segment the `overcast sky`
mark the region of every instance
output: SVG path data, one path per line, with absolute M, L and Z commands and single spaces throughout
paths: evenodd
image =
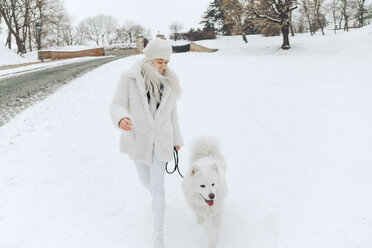
M 169 35 L 169 24 L 175 21 L 184 24 L 184 31 L 188 31 L 189 29 L 198 27 L 198 23 L 202 20 L 202 15 L 207 8 L 211 0 L 64 0 L 65 6 L 70 15 L 76 18 L 75 23 L 76 24 L 84 18 L 101 14 L 109 15 L 117 18 L 120 24 L 122 24 L 127 21 L 132 21 L 140 24 L 146 28 L 151 30 L 152 36 L 156 35 L 159 30 L 161 34 Z

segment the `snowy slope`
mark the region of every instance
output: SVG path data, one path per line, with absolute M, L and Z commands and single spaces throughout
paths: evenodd
M 173 55 L 170 65 L 177 71 L 182 81 L 183 97 L 179 104 L 179 115 L 186 145 L 180 152 L 181 170 L 186 172 L 191 140 L 201 134 L 216 135 L 221 140 L 228 163 L 228 178 L 229 192 L 224 214 L 220 247 L 283 248 L 348 248 L 353 247 L 368 248 L 372 246 L 372 154 L 372 116 L 370 108 L 372 104 L 372 77 L 370 73 L 372 53 L 371 27 L 338 36 L 329 35 L 325 37 L 297 36 L 291 39 L 292 50 L 280 51 L 281 38 L 248 37 L 249 44 L 239 44 L 240 37 L 223 38 L 216 41 L 205 41 L 209 47 L 221 49 L 216 53 L 186 53 Z M 121 71 L 138 59 L 140 55 L 112 62 L 75 80 L 42 102 L 29 108 L 0 128 L 0 248 L 95 248 L 150 247 L 152 226 L 149 195 L 139 183 L 133 163 L 118 151 L 118 130 L 114 129 L 108 115 L 108 106 Z M 177 175 L 166 176 L 166 247 L 189 248 L 206 248 L 206 239 L 186 204 L 180 189 L 181 180 Z
M 0 66 L 8 65 L 25 63 L 32 62 L 30 59 L 27 59 L 22 57 L 6 47 L 2 46 L 0 46 Z

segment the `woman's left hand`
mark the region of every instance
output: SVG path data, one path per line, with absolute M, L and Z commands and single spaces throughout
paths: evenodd
M 179 146 L 175 146 L 176 151 L 179 151 L 181 147 Z

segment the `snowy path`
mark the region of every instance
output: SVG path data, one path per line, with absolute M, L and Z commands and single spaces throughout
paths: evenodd
M 218 136 L 222 142 L 228 163 L 228 179 L 229 191 L 222 228 L 221 247 L 279 248 L 347 248 L 354 247 L 369 248 L 372 244 L 372 154 L 372 118 L 370 109 L 372 90 L 370 68 L 371 53 L 344 53 L 340 51 L 322 56 L 278 51 L 273 55 L 233 55 L 223 52 L 208 54 L 195 53 L 177 54 L 172 57 L 171 65 L 178 73 L 182 81 L 183 97 L 179 104 L 181 124 L 186 144 L 180 153 L 181 171 L 186 171 L 189 152 L 187 145 L 199 134 L 210 134 Z M 21 113 L 13 120 L 0 128 L 0 248 L 119 248 L 126 247 L 147 248 L 151 240 L 151 226 L 150 197 L 140 184 L 131 161 L 118 152 L 118 131 L 114 129 L 108 115 L 108 106 L 121 71 L 135 61 L 138 55 L 110 63 L 75 80 L 51 96 Z M 169 248 L 205 248 L 206 240 L 185 203 L 180 187 L 181 180 L 177 175 L 166 176 L 166 241 Z M 300 45 L 306 48 L 306 42 L 299 39 Z M 282 73 L 289 67 L 291 73 Z
M 107 63 L 120 58 L 118 57 L 108 56 L 110 57 L 72 59 L 63 63 L 54 62 L 58 64 L 45 65 L 45 67 L 22 73 L 8 77 L 2 78 L 0 75 L 0 126 L 7 122 L 17 114 L 33 104 L 42 100 L 57 90 L 60 86 L 70 82 L 73 79 L 80 76 L 89 71 L 93 70 L 106 63 Z
M 74 58 L 59 60 L 48 60 L 43 63 L 41 62 L 30 62 L 35 64 L 26 65 L 20 64 L 16 64 L 14 68 L 7 68 L 5 69 L 0 67 L 0 79 L 2 79 L 20 75 L 26 73 L 33 72 L 45 69 L 62 66 L 65 65 L 77 63 L 85 61 L 87 62 L 90 60 L 98 60 L 106 58 L 112 56 L 98 56 L 94 57 L 82 57 Z

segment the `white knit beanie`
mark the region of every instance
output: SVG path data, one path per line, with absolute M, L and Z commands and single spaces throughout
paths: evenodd
M 144 52 L 146 61 L 152 60 L 155 59 L 164 59 L 169 61 L 172 53 L 172 47 L 167 41 L 162 39 L 157 38 L 155 39 L 150 41 L 144 49 L 143 52 Z

